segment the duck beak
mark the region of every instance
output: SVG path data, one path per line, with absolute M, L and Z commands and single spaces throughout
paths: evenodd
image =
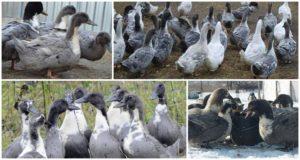
M 250 111 L 246 111 L 246 115 L 245 118 L 251 117 L 254 116 L 254 112 Z
M 80 108 L 72 104 L 70 105 L 68 105 L 68 109 L 72 111 L 73 110 L 79 110 Z
M 48 16 L 48 14 L 44 11 L 43 10 L 41 14 L 46 15 L 44 16 Z
M 88 101 L 87 100 L 87 96 L 88 95 L 84 96 L 74 101 L 76 103 L 87 103 Z
M 34 114 L 39 114 L 40 112 L 33 106 L 32 106 L 28 108 L 28 111 Z
M 158 98 L 158 96 L 156 92 L 152 92 L 151 99 L 153 100 Z
M 93 26 L 97 26 L 97 24 L 93 22 L 93 21 L 89 19 L 89 20 L 85 23 Z

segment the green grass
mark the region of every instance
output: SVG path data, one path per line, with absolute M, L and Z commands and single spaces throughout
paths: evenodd
M 92 92 L 99 92 L 103 94 L 105 99 L 108 99 L 111 89 L 114 85 L 119 84 L 122 88 L 126 88 L 128 91 L 137 95 L 142 99 L 145 107 L 145 119 L 147 123 L 152 116 L 156 105 L 156 101 L 150 99 L 150 98 L 155 82 L 125 82 L 121 81 L 117 82 L 111 82 L 108 81 L 104 82 L 39 82 L 29 88 L 30 93 L 25 95 L 23 98 L 34 100 L 35 107 L 47 117 L 49 107 L 52 103 L 55 100 L 63 98 L 66 90 L 73 90 L 78 87 L 83 87 Z M 3 82 L 2 85 L 2 148 L 6 149 L 13 140 L 20 135 L 21 129 L 21 120 L 17 110 L 13 107 L 16 97 L 20 90 L 20 88 L 25 82 Z M 166 94 L 168 102 L 169 112 L 172 118 L 178 122 L 181 125 L 185 124 L 186 110 L 186 86 L 185 82 L 163 82 L 166 87 Z M 94 109 L 88 104 L 84 104 L 83 109 L 84 113 L 89 126 L 92 130 L 94 126 L 94 121 L 96 113 Z M 64 114 L 59 117 L 58 126 L 62 123 Z M 42 136 L 45 137 L 45 129 L 42 127 Z M 110 105 L 108 102 L 106 106 Z

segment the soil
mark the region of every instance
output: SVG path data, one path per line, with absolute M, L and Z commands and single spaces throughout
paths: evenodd
M 137 78 L 144 79 L 184 79 L 182 78 L 191 79 L 249 79 L 253 78 L 250 68 L 240 61 L 239 51 L 233 46 L 228 43 L 228 47 L 225 53 L 225 57 L 223 62 L 220 68 L 215 72 L 210 72 L 206 70 L 202 69 L 197 70 L 193 75 L 185 75 L 177 70 L 176 70 L 175 66 L 175 62 L 182 54 L 180 48 L 176 47 L 168 59 L 163 66 L 159 67 L 152 65 L 149 66 L 145 74 L 141 75 L 134 75 L 130 73 L 123 67 L 114 67 L 114 77 L 117 79 L 133 79 Z M 274 79 L 298 79 L 298 55 L 297 53 L 292 64 L 279 64 L 276 70 L 269 78 Z M 223 11 L 225 7 L 225 2 L 193 2 L 193 7 L 192 14 L 199 13 L 199 20 L 202 20 L 208 13 L 208 6 L 214 6 L 215 15 Z M 267 2 L 259 2 L 259 9 L 252 13 L 248 20 L 248 24 L 252 33 L 254 32 L 257 20 L 259 16 L 264 16 L 267 10 Z M 293 14 L 291 30 L 292 30 L 294 40 L 298 43 L 298 2 L 290 2 L 289 5 Z M 114 5 L 116 12 L 122 14 L 125 6 L 129 5 L 133 5 L 136 3 L 122 2 L 115 2 Z M 143 19 L 145 31 L 147 31 L 153 28 L 152 20 L 146 15 Z M 173 2 L 171 6 L 173 14 L 178 16 L 177 7 L 180 4 L 177 2 Z M 154 2 L 151 4 L 159 6 L 158 13 L 164 9 L 165 2 Z M 273 14 L 277 15 L 278 8 L 282 3 L 273 3 Z M 235 3 L 231 3 L 232 9 L 237 9 L 241 4 L 236 2 Z M 235 26 L 239 24 L 239 22 L 236 22 Z M 267 46 L 267 41 L 265 41 L 265 42 Z

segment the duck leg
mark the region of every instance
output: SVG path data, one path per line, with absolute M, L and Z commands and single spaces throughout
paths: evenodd
M 57 78 L 56 74 L 55 76 L 51 69 L 48 69 L 47 72 L 47 77 L 52 79 L 56 79 Z

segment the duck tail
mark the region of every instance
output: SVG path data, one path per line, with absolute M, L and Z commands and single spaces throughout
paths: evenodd
M 26 50 L 26 48 L 23 42 L 19 39 L 14 36 L 12 38 L 15 44 L 15 49 L 16 49 L 18 53 L 23 53 L 24 50 Z
M 169 158 L 174 158 L 178 157 L 180 146 L 180 139 L 176 139 L 178 140 L 173 144 L 172 145 L 167 147 L 167 154 L 171 157 Z

